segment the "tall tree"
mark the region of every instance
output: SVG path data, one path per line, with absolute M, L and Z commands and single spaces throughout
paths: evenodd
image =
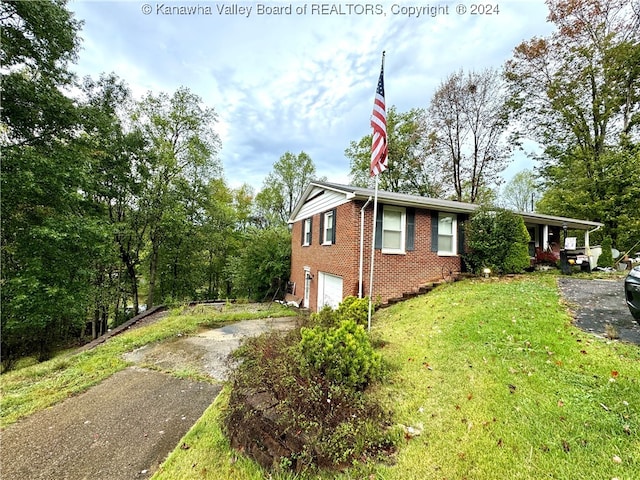
M 139 228 L 146 229 L 149 240 L 149 251 L 148 255 L 149 269 L 147 307 L 154 306 L 161 247 L 171 236 L 188 234 L 188 232 L 176 230 L 175 215 L 180 215 L 179 209 L 198 198 L 198 193 L 206 184 L 208 180 L 221 173 L 221 166 L 217 156 L 219 138 L 213 129 L 216 119 L 214 109 L 202 106 L 201 98 L 182 86 L 171 96 L 165 93 L 157 95 L 149 94 L 140 101 L 132 116 L 134 125 L 148 142 L 150 148 L 134 167 L 143 184 L 142 194 L 137 206 L 144 219 Z
M 125 319 L 128 300 L 133 299 L 134 311 L 138 311 L 138 297 L 137 280 L 140 257 L 145 241 L 144 235 L 139 235 L 131 225 L 136 220 L 135 199 L 140 195 L 140 184 L 132 173 L 133 166 L 144 150 L 144 142 L 138 132 L 126 132 L 123 120 L 132 104 L 131 95 L 127 86 L 114 74 L 100 76 L 97 80 L 86 77 L 81 87 L 83 97 L 81 106 L 82 128 L 77 140 L 81 146 L 91 172 L 89 186 L 84 189 L 109 231 L 111 241 L 103 257 L 96 258 L 94 314 L 92 320 L 92 332 L 94 337 L 105 333 L 109 317 L 115 317 L 117 323 Z
M 73 101 L 63 94 L 63 89 L 72 84 L 73 78 L 67 66 L 76 59 L 79 46 L 78 32 L 81 25 L 66 8 L 66 0 L 31 2 L 8 0 L 0 3 L 0 24 L 2 35 L 2 47 L 0 51 L 0 64 L 2 64 L 1 115 L 3 126 L 4 148 L 17 145 L 42 145 L 47 142 L 54 141 L 71 132 L 71 127 L 77 120 Z
M 401 113 L 393 106 L 387 111 L 387 129 L 389 156 L 389 165 L 384 174 L 379 176 L 379 188 L 388 191 L 434 197 L 440 197 L 443 193 L 441 178 L 441 172 L 436 164 L 428 159 L 433 150 L 433 146 L 427 128 L 427 116 L 425 110 L 416 108 Z M 352 141 L 345 151 L 345 155 L 350 161 L 350 174 L 352 184 L 363 187 L 373 187 L 373 180 L 370 174 L 370 166 L 372 134 L 364 136 L 359 142 Z
M 94 259 L 108 238 L 85 193 L 90 186 L 88 165 L 74 139 L 80 120 L 76 104 L 62 93 L 73 81 L 67 66 L 77 55 L 79 23 L 65 7 L 66 2 L 31 2 L 5 1 L 0 6 L 2 80 L 1 99 L 2 142 L 1 185 L 1 299 L 2 361 L 7 362 L 22 354 L 36 353 L 40 359 L 46 359 L 55 345 L 81 333 L 90 300 Z
M 527 135 L 543 145 L 541 172 L 547 184 L 548 201 L 541 203 L 547 213 L 579 216 L 604 221 L 606 230 L 616 243 L 615 232 L 620 230 L 618 216 L 611 215 L 610 192 L 611 172 L 615 170 L 612 157 L 624 162 L 623 173 L 637 179 L 637 166 L 634 154 L 640 123 L 640 2 L 636 0 L 592 0 L 580 2 L 569 0 L 548 0 L 549 20 L 558 28 L 548 37 L 528 40 L 516 47 L 513 58 L 506 64 L 505 73 L 512 96 L 512 105 Z M 629 194 L 621 191 L 616 203 L 628 202 Z
M 263 183 L 263 189 L 256 196 L 255 200 L 258 211 L 258 216 L 262 218 L 262 223 L 266 225 L 284 225 L 288 220 L 295 206 L 308 184 L 315 178 L 316 168 L 310 156 L 303 151 L 296 155 L 288 151 L 281 156 L 279 160 L 274 163 L 272 172 L 268 174 Z
M 502 191 L 502 202 L 505 207 L 514 209 L 521 212 L 534 211 L 535 201 L 535 195 L 539 193 L 539 188 L 536 183 L 536 177 L 532 170 L 525 169 L 515 174 L 513 178 L 505 185 Z
M 449 76 L 438 88 L 431 102 L 428 112 L 432 121 L 433 135 L 436 147 L 436 161 L 443 162 L 443 168 L 447 176 L 449 185 L 456 200 L 474 203 L 483 201 L 483 194 L 500 181 L 499 174 L 507 165 L 507 160 L 511 152 L 511 147 L 506 141 L 505 136 L 508 126 L 508 111 L 506 107 L 506 96 L 499 73 L 489 69 L 479 72 L 470 72 L 465 74 L 462 70 Z

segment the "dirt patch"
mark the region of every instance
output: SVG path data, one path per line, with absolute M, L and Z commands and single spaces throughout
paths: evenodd
M 640 345 L 640 326 L 635 322 L 628 309 L 625 301 L 624 286 L 624 279 L 603 280 L 599 279 L 592 280 L 567 277 L 562 277 L 557 280 L 560 292 L 569 305 L 574 314 L 575 324 L 583 330 L 605 338 L 611 332 L 616 332 L 620 340 L 626 341 Z

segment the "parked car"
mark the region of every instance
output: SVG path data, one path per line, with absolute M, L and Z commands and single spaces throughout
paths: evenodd
M 628 307 L 632 315 L 638 322 L 640 325 L 640 264 L 630 271 L 625 280 L 625 295 Z

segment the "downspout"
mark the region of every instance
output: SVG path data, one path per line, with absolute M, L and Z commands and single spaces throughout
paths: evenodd
M 361 209 L 360 216 L 360 247 L 359 270 L 359 285 L 358 298 L 363 298 L 363 266 L 364 244 L 364 218 L 365 210 L 368 205 L 372 200 L 372 197 L 370 196 L 367 201 Z

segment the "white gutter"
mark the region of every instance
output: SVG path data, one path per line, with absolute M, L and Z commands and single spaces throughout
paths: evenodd
M 363 298 L 363 266 L 364 244 L 364 218 L 365 210 L 368 205 L 372 200 L 371 195 L 361 209 L 360 214 L 360 247 L 359 270 L 359 287 L 358 298 Z
M 590 231 L 586 231 L 585 236 L 585 252 L 588 256 L 589 255 L 590 245 L 590 234 L 595 232 L 601 228 L 601 224 L 594 229 Z

